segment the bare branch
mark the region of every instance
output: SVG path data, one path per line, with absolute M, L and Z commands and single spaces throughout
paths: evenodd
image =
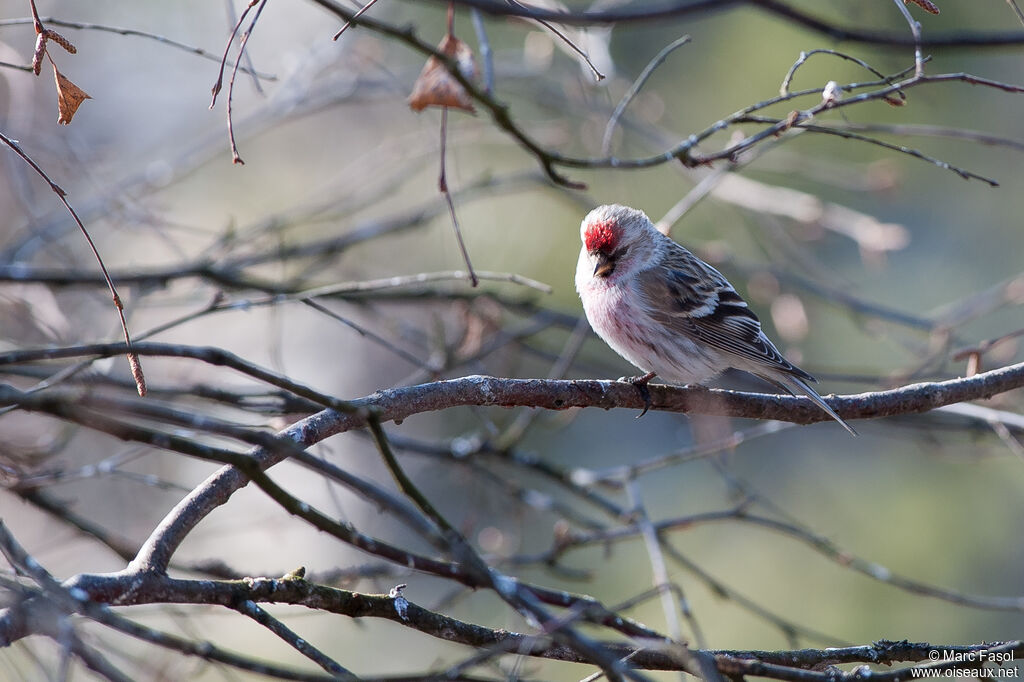
M 215 54 L 196 46 L 191 45 L 154 33 L 130 28 L 85 22 L 71 21 L 51 16 L 39 18 L 44 23 L 67 28 L 112 33 L 120 35 L 141 37 L 191 53 L 208 60 L 218 62 L 222 59 Z M 271 73 L 266 73 L 243 67 L 241 71 L 261 80 L 276 81 L 277 77 Z M 34 22 L 33 18 L 22 18 L 0 19 L 0 27 L 30 24 Z

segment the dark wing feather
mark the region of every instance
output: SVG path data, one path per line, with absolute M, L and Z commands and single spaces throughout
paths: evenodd
M 653 268 L 640 274 L 638 278 L 640 290 L 649 303 L 651 315 L 655 320 L 676 332 L 743 359 L 748 363 L 763 366 L 769 379 L 772 372 L 782 372 L 813 381 L 812 377 L 789 362 L 763 333 L 757 316 L 722 275 L 675 242 L 671 242 L 663 268 Z M 740 367 L 757 373 L 752 367 Z

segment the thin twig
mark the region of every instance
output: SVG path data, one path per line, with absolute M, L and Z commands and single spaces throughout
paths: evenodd
M 475 273 L 461 232 L 452 196 L 447 183 L 446 174 L 447 121 L 448 115 L 448 107 L 442 107 L 440 131 L 440 163 L 439 188 L 446 202 L 458 245 L 470 278 L 471 286 L 477 287 L 480 282 Z
M 494 90 L 494 68 L 493 53 L 483 19 L 482 14 L 479 9 L 474 7 L 469 11 L 477 38 L 479 51 L 483 68 L 483 74 L 484 92 L 488 94 L 492 94 Z
M 661 65 L 674 50 L 691 41 L 690 35 L 684 35 L 672 42 L 661 50 L 645 67 L 624 95 L 613 112 L 606 126 L 602 142 L 602 154 L 609 156 L 613 132 L 625 110 L 656 69 Z
M 856 63 L 879 78 L 884 80 L 887 77 L 882 73 L 863 60 L 839 51 L 830 49 L 819 48 L 808 51 L 801 51 L 797 59 L 787 72 L 782 81 L 779 91 L 781 96 L 787 96 L 791 94 L 790 87 L 797 70 L 812 56 L 818 54 L 826 54 L 834 56 Z
M 237 56 L 234 63 L 229 81 L 226 107 L 227 127 L 228 131 L 233 164 L 245 165 L 239 154 L 234 132 L 232 106 L 233 102 L 233 93 L 239 66 L 245 53 L 247 43 L 268 0 L 262 0 L 248 27 L 241 37 Z
M 234 68 L 238 69 L 240 63 L 244 61 L 246 65 L 240 70 L 244 73 L 250 73 L 255 74 L 252 57 L 248 52 L 240 53 L 237 63 Z M 226 0 L 225 4 L 229 23 L 233 24 L 237 19 L 235 10 L 233 0 Z M 254 76 L 253 81 L 254 89 L 261 95 L 265 94 L 261 84 L 259 78 Z
M 653 582 L 653 589 L 658 594 L 667 626 L 668 634 L 677 641 L 683 641 L 681 624 L 678 617 L 674 597 L 673 585 L 669 579 L 666 565 L 657 534 L 644 507 L 642 498 L 635 479 L 627 482 L 626 486 L 627 496 L 648 556 Z M 694 635 L 699 647 L 703 646 L 699 628 L 694 627 Z
M 221 59 L 215 54 L 201 48 L 174 40 L 161 35 L 141 30 L 86 22 L 71 21 L 50 16 L 40 18 L 46 24 L 81 30 L 93 30 L 127 36 L 132 36 L 146 38 L 190 53 L 218 63 Z M 259 80 L 276 81 L 277 75 L 261 72 L 244 66 L 241 70 Z M 10 19 L 0 19 L 0 27 L 21 25 L 33 23 L 34 18 L 14 18 Z M 19 66 L 15 68 L 25 69 Z
M 543 26 L 556 35 L 565 44 L 582 59 L 594 75 L 596 81 L 604 80 L 606 76 L 594 65 L 587 53 L 548 21 L 544 19 L 534 18 L 535 21 Z M 529 7 L 516 0 L 505 0 L 508 4 L 524 8 Z
M 327 672 L 342 679 L 355 680 L 356 676 L 289 628 L 283 623 L 251 600 L 243 600 L 235 608 L 241 613 L 249 617 L 272 632 L 297 651 L 314 662 Z
M 230 48 L 240 28 L 242 23 L 250 10 L 261 0 L 251 0 L 238 18 L 228 39 L 225 45 L 224 51 L 220 60 L 220 67 L 218 72 L 218 76 L 211 90 L 212 94 L 212 99 L 208 109 L 212 110 L 215 106 L 217 97 L 222 88 L 224 72 Z
M 1024 25 L 1024 14 L 1015 0 L 1006 0 L 1015 13 L 1019 21 Z
M 840 128 L 802 122 L 793 124 L 793 128 L 860 141 L 911 156 L 952 172 L 964 179 L 972 179 L 979 180 L 993 187 L 998 187 L 1000 183 L 993 179 L 953 165 L 945 161 L 925 154 L 915 149 L 901 145 L 891 143 L 875 138 Z M 759 116 L 746 116 L 735 120 L 740 123 L 745 122 L 767 123 L 774 125 L 782 123 L 782 119 Z
M 903 15 L 909 26 L 914 40 L 914 54 L 915 74 L 918 78 L 924 75 L 924 64 L 922 59 L 921 42 L 921 27 L 920 22 L 916 21 L 910 13 L 903 0 L 894 0 L 897 7 Z
M 353 15 L 353 19 L 346 21 L 344 25 L 335 33 L 331 40 L 337 41 L 340 37 L 352 24 L 354 19 L 359 17 L 377 2 L 377 0 L 370 0 L 364 5 Z
M 86 240 L 90 249 L 100 268 L 118 314 L 125 343 L 127 356 L 139 396 L 146 396 L 146 384 L 140 360 L 133 348 L 131 337 L 127 325 L 123 305 L 114 284 L 100 255 L 96 246 L 77 213 L 67 200 L 65 191 L 51 179 L 40 166 L 25 153 L 15 141 L 0 133 L 0 139 L 45 180 L 70 214 Z

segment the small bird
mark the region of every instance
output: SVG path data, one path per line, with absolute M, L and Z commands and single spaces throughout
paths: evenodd
M 644 212 L 623 205 L 605 205 L 592 210 L 581 223 L 582 246 L 576 271 L 575 284 L 591 327 L 614 351 L 647 374 L 630 379 L 650 403 L 645 384 L 656 375 L 673 384 L 702 384 L 731 367 L 749 372 L 791 393 L 800 391 L 852 434 L 857 434 L 807 383 L 817 381 L 809 374 L 787 361 L 763 332 L 758 318 L 720 272 L 657 230 Z

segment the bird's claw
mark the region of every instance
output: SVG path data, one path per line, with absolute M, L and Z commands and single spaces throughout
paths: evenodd
M 631 384 L 637 389 L 644 403 L 643 411 L 635 418 L 638 419 L 646 414 L 649 410 L 651 406 L 651 398 L 648 384 L 655 375 L 654 371 L 644 375 L 629 377 L 620 377 L 617 381 Z

